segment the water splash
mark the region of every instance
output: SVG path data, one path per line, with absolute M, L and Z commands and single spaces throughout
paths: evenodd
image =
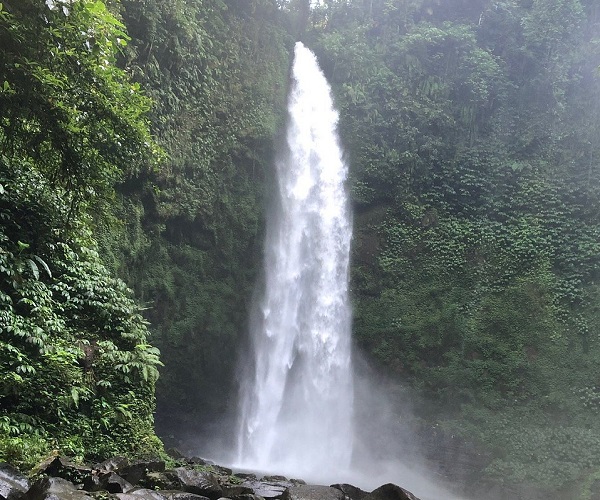
M 351 316 L 348 298 L 348 278 L 351 223 L 344 184 L 347 173 L 336 130 L 338 115 L 333 106 L 330 87 L 319 67 L 315 55 L 301 43 L 296 43 L 292 73 L 292 86 L 288 102 L 287 152 L 277 164 L 278 200 L 268 219 L 265 255 L 265 289 L 252 333 L 252 348 L 247 363 L 252 366 L 245 377 L 240 406 L 239 466 L 310 478 L 327 477 L 346 470 L 350 463 L 352 450 L 353 383 L 351 365 Z

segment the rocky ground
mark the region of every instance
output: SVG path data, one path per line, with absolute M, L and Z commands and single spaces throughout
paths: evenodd
M 229 469 L 196 457 L 186 458 L 173 451 L 174 456 L 173 467 L 167 468 L 165 461 L 157 460 L 131 462 L 125 458 L 117 457 L 95 465 L 80 465 L 72 463 L 65 457 L 53 456 L 44 461 L 27 476 L 9 464 L 0 463 L 0 500 L 83 500 L 106 499 L 135 500 L 269 500 L 273 499 L 290 500 L 418 500 L 413 494 L 394 484 L 386 484 L 370 492 L 366 492 L 349 484 L 337 484 L 329 486 L 309 485 L 302 480 L 290 479 L 280 476 L 267 476 L 259 478 L 253 474 L 234 473 Z

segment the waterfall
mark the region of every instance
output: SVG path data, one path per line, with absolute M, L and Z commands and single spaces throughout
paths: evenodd
M 288 101 L 288 120 L 285 152 L 277 163 L 277 199 L 268 215 L 265 251 L 265 290 L 256 311 L 251 334 L 251 348 L 243 361 L 249 366 L 241 388 L 238 463 L 245 467 L 310 478 L 327 477 L 348 468 L 352 452 L 353 384 L 351 366 L 351 314 L 348 297 L 348 280 L 351 222 L 344 184 L 347 173 L 336 130 L 338 115 L 333 106 L 330 88 L 313 53 L 298 41 L 295 47 L 291 89 Z

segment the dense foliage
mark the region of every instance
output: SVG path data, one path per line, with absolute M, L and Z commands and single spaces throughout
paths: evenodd
M 353 280 L 356 342 L 385 371 L 416 388 L 421 397 L 416 409 L 425 429 L 434 424 L 476 445 L 481 457 L 472 476 L 513 483 L 516 490 L 565 488 L 568 495 L 585 494 L 595 476 L 594 457 L 599 456 L 596 419 L 597 339 L 593 332 L 596 316 L 598 177 L 594 164 L 598 138 L 597 7 L 591 2 L 564 0 L 488 2 L 391 1 L 329 1 L 313 10 L 307 40 L 315 48 L 335 90 L 352 171 L 351 188 L 356 211 Z M 230 384 L 260 255 L 263 192 L 269 188 L 271 142 L 282 122 L 282 107 L 291 37 L 306 19 L 305 2 L 182 2 L 171 4 L 124 1 L 122 14 L 133 40 L 123 62 L 156 100 L 152 128 L 168 155 L 158 174 L 145 172 L 121 186 L 117 216 L 124 221 L 121 232 L 108 231 L 101 241 L 114 266 L 144 301 L 166 364 L 158 394 L 164 432 L 196 429 L 235 404 Z
M 600 175 L 596 159 L 600 157 L 600 8 L 594 0 L 325 0 L 312 8 L 306 0 L 120 0 L 8 0 L 0 8 L 0 457 L 25 464 L 54 446 L 80 457 L 151 453 L 160 448 L 151 428 L 156 381 L 161 433 L 181 437 L 221 418 L 236 405 L 232 382 L 261 255 L 264 200 L 271 186 L 273 146 L 281 134 L 290 50 L 299 35 L 315 50 L 335 92 L 351 170 L 350 190 L 356 212 L 352 277 L 356 344 L 384 374 L 415 389 L 418 430 L 424 436 L 435 426 L 439 446 L 454 435 L 472 455 L 469 483 L 484 498 L 492 482 L 521 497 L 589 498 L 598 477 L 600 392 L 599 343 Z M 149 345 L 147 323 L 164 365 L 157 383 L 158 351 Z M 124 281 L 144 307 L 141 311 Z
M 539 0 L 490 2 L 330 2 L 314 12 L 313 41 L 336 89 L 344 138 L 349 151 L 353 178 L 351 189 L 357 210 L 353 288 L 355 295 L 355 330 L 359 345 L 400 378 L 411 381 L 430 403 L 420 413 L 429 420 L 443 418 L 448 431 L 481 444 L 489 459 L 483 465 L 485 475 L 524 489 L 529 483 L 543 489 L 567 488 L 562 494 L 573 496 L 596 475 L 600 448 L 596 398 L 598 393 L 598 272 L 600 249 L 598 143 L 600 90 L 597 5 L 576 0 Z
M 154 341 L 161 350 L 165 366 L 158 384 L 159 426 L 165 434 L 186 429 L 196 432 L 211 418 L 222 418 L 225 409 L 234 407 L 236 396 L 231 385 L 235 372 L 237 349 L 244 327 L 262 247 L 263 194 L 269 181 L 273 141 L 283 120 L 290 39 L 284 14 L 273 1 L 239 1 L 201 0 L 182 2 L 123 1 L 122 15 L 132 39 L 123 60 L 156 103 L 151 115 L 153 133 L 167 155 L 156 174 L 145 173 L 121 185 L 117 217 L 123 221 L 120 234 L 111 230 L 102 236 L 104 255 L 112 255 L 112 267 L 124 277 L 147 307 L 146 316 L 153 325 Z
M 91 229 L 103 219 L 97 209 L 109 201 L 115 182 L 147 166 L 154 153 L 144 113 L 149 109 L 149 102 L 125 73 L 114 65 L 118 46 L 125 43 L 124 27 L 100 1 L 46 2 L 21 0 L 0 6 L 0 458 L 26 467 L 54 448 L 79 458 L 100 458 L 117 453 L 136 455 L 160 452 L 161 446 L 153 430 L 154 388 L 158 373 L 158 351 L 147 343 L 147 325 L 124 282 L 112 277 L 98 255 Z

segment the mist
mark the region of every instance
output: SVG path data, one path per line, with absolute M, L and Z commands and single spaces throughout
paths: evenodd
M 303 2 L 278 2 L 272 5 L 230 7 L 231 15 L 275 26 L 281 17 L 315 54 L 332 90 L 348 175 L 345 186 L 353 213 L 349 295 L 352 303 L 352 423 L 349 483 L 371 487 L 376 473 L 409 489 L 418 476 L 413 492 L 437 480 L 472 498 L 501 498 L 510 494 L 527 498 L 585 498 L 596 490 L 595 469 L 600 450 L 594 437 L 598 432 L 598 335 L 598 238 L 600 103 L 598 32 L 600 15 L 596 1 L 541 0 L 533 2 L 449 1 L 395 2 L 370 1 L 314 2 L 307 17 Z M 207 352 L 212 364 L 186 369 L 197 378 L 194 406 L 199 428 L 205 418 L 208 438 L 226 428 L 214 451 L 229 463 L 236 463 L 239 430 L 232 374 L 222 383 L 214 373 L 236 374 L 234 355 L 255 329 L 246 327 L 257 270 L 251 280 L 234 282 L 246 302 L 230 309 L 244 319 L 227 326 L 228 336 L 215 333 L 220 325 L 191 324 L 197 342 L 191 350 Z M 268 50 L 278 31 L 261 29 L 248 60 L 265 63 L 261 72 L 271 80 L 252 79 L 252 63 L 244 67 L 246 81 L 267 94 L 287 89 L 289 61 Z M 269 198 L 277 188 L 271 177 L 276 161 L 268 155 L 242 157 L 246 142 L 233 153 L 241 172 L 253 172 Z M 264 269 L 263 232 L 245 233 L 250 224 L 233 224 L 242 242 L 253 241 L 254 269 Z M 271 119 L 268 140 L 283 134 L 286 118 Z M 254 393 L 245 385 L 253 376 L 245 372 L 237 381 L 243 394 Z M 292 42 L 281 42 L 277 54 L 292 54 Z M 275 85 L 272 69 L 280 63 L 282 76 Z M 240 357 L 254 367 L 253 354 L 245 350 Z M 298 407 L 283 404 L 282 413 L 298 413 Z M 213 303 L 231 303 L 237 289 L 222 300 Z M 330 478 L 306 471 L 317 482 Z M 259 328 L 266 309 L 258 307 Z M 282 97 L 273 109 L 286 110 Z M 264 306 L 262 289 L 255 303 Z M 220 392 L 228 402 L 218 405 Z M 234 191 L 239 195 L 251 181 Z

